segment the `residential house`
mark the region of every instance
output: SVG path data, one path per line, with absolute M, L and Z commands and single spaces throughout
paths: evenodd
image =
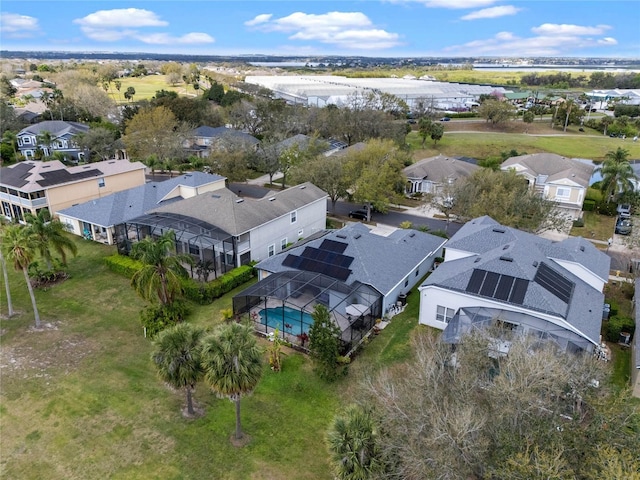
M 164 204 L 225 188 L 225 177 L 198 172 L 192 172 L 160 182 L 150 182 L 73 206 L 57 212 L 59 218 L 67 227 L 70 232 L 88 239 L 111 245 L 116 243 L 116 227 L 127 223 Z
M 73 138 L 80 133 L 86 133 L 91 127 L 77 122 L 69 122 L 57 120 L 50 120 L 37 123 L 24 128 L 17 135 L 18 149 L 20 154 L 27 160 L 32 160 L 36 158 L 39 149 L 45 157 L 52 156 L 55 152 L 59 152 L 66 158 L 73 161 L 82 161 L 85 157 L 85 152 L 74 143 Z M 43 138 L 47 133 L 50 137 L 48 141 Z
M 445 259 L 419 288 L 420 294 L 419 322 L 444 331 L 445 340 L 456 344 L 464 334 L 474 327 L 498 323 L 510 331 L 530 334 L 556 342 L 560 347 L 569 351 L 596 351 L 601 344 L 600 335 L 604 300 L 603 289 L 609 274 L 610 258 L 583 238 L 573 237 L 557 242 L 504 226 L 487 216 L 468 221 L 445 245 Z
M 403 172 L 407 179 L 406 193 L 411 194 L 416 193 L 439 194 L 444 184 L 454 184 L 457 180 L 467 178 L 480 168 L 474 163 L 454 157 L 448 157 L 441 155 L 423 159 L 403 169 Z
M 2 204 L 2 215 L 14 221 L 24 221 L 24 214 L 28 212 L 34 214 L 42 208 L 48 208 L 52 215 L 63 209 L 116 192 L 144 184 L 146 167 L 142 163 L 125 160 L 111 160 L 80 166 L 68 167 L 59 161 L 55 160 L 49 162 L 35 161 L 25 161 L 0 169 L 0 200 Z
M 213 151 L 224 152 L 234 151 L 236 150 L 255 151 L 260 142 L 254 137 L 248 134 L 238 130 L 224 126 L 219 127 L 201 126 L 192 131 L 190 136 L 185 142 L 184 146 L 188 153 L 203 158 L 207 158 Z
M 406 301 L 406 295 L 433 267 L 434 259 L 441 254 L 445 239 L 415 230 L 396 229 L 385 235 L 376 233 L 363 224 L 355 223 L 338 230 L 321 230 L 277 254 L 259 262 L 256 266 L 259 282 L 234 297 L 233 303 L 234 315 L 249 314 L 257 330 L 265 335 L 274 334 L 275 328 L 292 342 L 298 334 L 307 334 L 313 322 L 311 315 L 316 305 L 323 305 L 328 309 L 331 320 L 340 330 L 344 353 L 350 351 L 373 327 L 377 320 L 399 311 Z
M 575 159 L 566 158 L 556 154 L 548 153 L 538 153 L 511 157 L 501 164 L 501 170 L 514 170 L 520 175 L 524 177 L 532 188 L 541 195 L 556 202 L 561 209 L 569 216 L 574 219 L 581 218 L 582 207 L 593 172 L 595 168 L 593 164 L 588 164 Z

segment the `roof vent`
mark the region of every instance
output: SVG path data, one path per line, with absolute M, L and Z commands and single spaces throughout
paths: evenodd
M 337 238 L 346 239 L 347 237 L 346 235 L 342 234 L 337 234 L 336 236 Z
M 585 251 L 585 247 L 583 246 L 584 245 L 580 246 L 580 251 L 584 252 Z
M 500 258 L 499 256 L 500 260 L 509 262 L 513 262 L 513 258 L 512 257 L 502 256 Z
M 117 162 L 114 161 L 109 161 L 108 164 L 113 164 Z
M 534 267 L 538 267 L 538 261 L 534 261 L 533 264 Z
M 90 166 L 83 166 L 85 167 L 81 167 L 86 170 L 86 169 L 90 169 L 92 167 Z
M 503 246 L 503 250 L 505 250 L 509 248 L 509 245 L 508 244 Z
M 303 189 L 307 188 L 306 187 L 306 185 L 302 185 L 298 188 Z
M 211 197 L 214 198 L 220 198 L 220 195 L 214 194 L 212 194 Z
M 359 234 L 354 235 L 354 239 L 359 239 L 361 236 L 361 234 L 357 233 Z
M 479 257 L 477 257 L 474 261 L 474 263 L 476 263 L 480 262 L 481 258 Z
M 270 198 L 269 197 L 269 201 L 273 201 L 277 198 L 275 196 Z
M 409 237 L 415 237 L 415 232 L 411 232 L 409 235 Z
M 241 198 L 242 199 L 238 199 L 234 202 L 239 203 L 241 203 L 245 200 Z
M 506 231 L 506 229 L 502 227 L 496 227 L 492 229 L 493 232 L 500 233 L 505 233 Z

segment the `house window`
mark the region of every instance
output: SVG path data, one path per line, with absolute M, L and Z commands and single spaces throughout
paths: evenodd
M 31 144 L 31 137 L 25 137 L 22 139 L 22 143 L 25 144 Z
M 436 320 L 442 322 L 449 323 L 450 321 L 453 317 L 455 313 L 453 309 L 445 307 L 438 305 L 437 307 Z
M 556 190 L 556 197 L 559 198 L 569 198 L 570 196 L 571 189 L 570 188 L 566 188 L 558 187 Z
M 199 256 L 200 252 L 200 249 L 198 245 L 190 244 L 188 246 L 189 253 L 193 255 Z
M 99 188 L 101 188 L 105 186 L 105 182 L 104 178 L 99 178 L 98 180 L 98 184 Z
M 303 237 L 304 231 L 305 230 L 301 229 L 298 232 L 298 237 L 299 239 Z
M 290 213 L 290 221 L 292 224 L 297 222 L 297 211 L 294 211 Z
M 418 268 L 415 272 L 415 273 L 416 278 L 419 274 L 419 270 Z
M 408 278 L 407 278 L 404 283 L 404 287 L 407 287 L 409 282 Z
M 284 250 L 286 248 L 287 244 L 288 243 L 287 238 L 283 238 L 281 241 L 281 250 Z
M 268 246 L 268 256 L 270 257 L 275 255 L 275 244 L 273 244 Z

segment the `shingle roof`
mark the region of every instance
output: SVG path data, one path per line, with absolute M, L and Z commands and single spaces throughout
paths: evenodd
M 449 178 L 455 180 L 468 177 L 480 168 L 477 165 L 454 158 L 439 155 L 437 156 L 423 159 L 403 169 L 405 176 L 410 179 L 427 179 L 437 183 Z
M 422 285 L 431 285 L 478 296 L 482 295 L 466 292 L 474 270 L 482 270 L 525 280 L 529 283 L 521 306 L 534 311 L 543 312 L 563 318 L 593 341 L 598 344 L 604 295 L 553 259 L 578 263 L 605 281 L 608 277 L 610 258 L 584 239 L 570 238 L 562 242 L 553 242 L 522 231 L 500 225 L 489 217 L 481 217 L 465 224 L 446 244 L 446 248 L 468 252 L 471 256 L 444 262 Z M 535 280 L 543 263 L 574 285 L 568 303 L 552 293 Z
M 220 180 L 225 177 L 197 172 L 193 172 L 161 182 L 152 182 L 133 188 L 119 192 L 65 209 L 58 213 L 62 215 L 105 227 L 109 227 L 127 222 L 159 206 L 165 197 L 178 186 L 182 185 L 196 187 Z M 168 203 L 178 201 L 183 197 L 178 197 L 165 201 Z
M 71 122 L 56 120 L 48 120 L 50 121 L 45 121 L 26 127 L 19 132 L 17 136 L 26 135 L 38 135 L 46 131 L 50 133 L 55 137 L 59 137 L 65 134 L 69 133 L 73 135 L 86 132 L 91 128 L 87 125 L 76 122 Z
M 577 160 L 550 153 L 536 153 L 512 157 L 502 163 L 501 168 L 504 170 L 517 165 L 524 167 L 524 171 L 535 177 L 539 175 L 544 175 L 548 176 L 546 183 L 567 179 L 580 185 L 587 188 L 595 167 Z
M 350 285 L 357 282 L 372 286 L 384 295 L 388 294 L 398 283 L 410 273 L 429 255 L 439 250 L 445 241 L 443 238 L 413 230 L 398 229 L 387 237 L 372 233 L 366 226 L 360 223 L 356 223 L 335 231 L 329 231 L 324 237 L 311 241 L 307 241 L 301 246 L 295 246 L 282 253 L 264 260 L 257 264 L 256 268 L 274 273 L 294 269 L 281 265 L 288 254 L 300 254 L 306 246 L 318 247 L 324 240 L 328 239 L 348 244 L 342 255 L 355 258 L 349 267 L 352 271 L 345 283 Z
M 206 222 L 217 227 L 231 235 L 239 235 L 311 203 L 327 197 L 326 193 L 309 182 L 277 192 L 273 192 L 260 199 L 240 198 L 228 189 L 223 189 L 200 195 L 151 210 L 147 213 L 165 212 L 182 215 Z
M 245 142 L 255 144 L 259 143 L 259 140 L 252 136 L 244 132 L 224 126 L 219 127 L 201 126 L 192 131 L 192 135 L 194 136 L 206 138 L 236 138 Z

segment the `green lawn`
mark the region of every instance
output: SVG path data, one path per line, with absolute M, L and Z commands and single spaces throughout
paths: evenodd
M 201 90 L 195 91 L 191 85 L 185 91 L 185 84 L 182 82 L 173 86 L 167 83 L 166 75 L 151 75 L 143 77 L 127 77 L 119 79 L 121 82 L 120 92 L 116 89 L 114 84 L 112 83 L 108 92 L 110 97 L 115 101 L 119 103 L 127 103 L 124 94 L 129 86 L 135 88 L 135 94 L 133 98 L 133 102 L 152 98 L 160 90 L 174 91 L 181 95 L 193 96 L 202 94 Z
M 601 215 L 595 212 L 590 212 L 583 212 L 584 227 L 572 227 L 570 234 L 573 236 L 580 236 L 584 238 L 606 241 L 613 236 L 615 227 L 615 217 Z

